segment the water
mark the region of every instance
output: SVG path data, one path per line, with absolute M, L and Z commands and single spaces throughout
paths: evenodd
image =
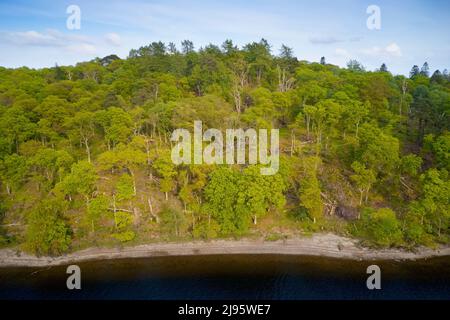
M 38 268 L 0 268 L 0 299 L 204 299 L 443 299 L 450 300 L 450 257 L 435 258 L 426 260 L 403 262 L 389 261 L 365 262 L 313 257 L 261 255 L 230 255 L 220 256 L 163 257 L 140 259 L 130 259 L 88 262 L 79 264 L 82 275 L 82 290 L 66 290 L 66 267 Z M 378 264 L 382 271 L 382 290 L 371 291 L 366 288 L 366 268 L 371 264 Z

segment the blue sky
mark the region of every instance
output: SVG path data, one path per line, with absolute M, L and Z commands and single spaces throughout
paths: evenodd
M 71 64 L 114 53 L 124 58 L 132 48 L 136 48 L 154 41 L 173 42 L 179 45 L 183 39 L 191 39 L 197 48 L 209 43 L 220 44 L 226 39 L 232 39 L 239 46 L 265 37 L 272 46 L 273 53 L 277 54 L 282 43 L 293 48 L 298 59 L 317 61 L 324 55 L 328 62 L 344 66 L 349 59 L 358 59 L 369 71 L 378 68 L 384 61 L 393 73 L 407 74 L 414 64 L 421 66 L 426 60 L 432 70 L 450 68 L 450 0 L 406 0 L 402 1 L 358 0 L 318 0 L 312 1 L 290 0 L 232 0 L 222 1 L 142 0 L 120 1 L 116 0 L 100 1 L 71 0 L 67 1 L 37 0 L 32 1 L 16 0 L 0 0 L 0 65 L 10 67 L 28 66 L 35 68 Z M 81 10 L 81 30 L 67 30 L 66 23 L 68 16 L 66 10 L 69 5 L 78 5 Z M 377 5 L 381 11 L 381 30 L 369 30 L 365 23 L 369 16 L 366 12 L 368 5 Z

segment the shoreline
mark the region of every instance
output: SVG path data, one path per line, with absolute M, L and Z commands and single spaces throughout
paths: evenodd
M 71 264 L 88 261 L 133 258 L 144 258 L 174 256 L 246 254 L 251 255 L 285 255 L 312 256 L 356 260 L 414 260 L 442 256 L 450 256 L 450 246 L 442 247 L 435 250 L 428 248 L 420 248 L 415 252 L 398 249 L 374 249 L 358 246 L 358 240 L 344 237 L 329 233 L 324 234 L 315 234 L 310 237 L 299 237 L 285 240 L 269 241 L 262 239 L 252 240 L 248 239 L 236 240 L 226 240 L 196 241 L 176 243 L 174 242 L 146 244 L 121 248 L 91 248 L 56 257 L 38 257 L 11 249 L 0 249 L 0 267 L 46 267 Z

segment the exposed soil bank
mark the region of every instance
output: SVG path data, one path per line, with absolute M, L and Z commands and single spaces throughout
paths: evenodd
M 71 264 L 82 261 L 129 258 L 141 258 L 159 256 L 208 255 L 239 254 L 274 254 L 308 256 L 322 256 L 358 260 L 410 260 L 450 255 L 450 247 L 445 247 L 435 250 L 428 248 L 421 248 L 415 252 L 396 249 L 389 249 L 377 250 L 358 246 L 358 240 L 343 237 L 328 233 L 326 234 L 316 234 L 310 237 L 302 237 L 276 241 L 252 240 L 247 239 L 237 240 L 217 240 L 206 242 L 199 241 L 180 243 L 158 243 L 113 249 L 109 248 L 92 248 L 57 257 L 38 257 L 23 253 L 18 253 L 13 249 L 0 249 L 0 267 L 12 266 L 25 267 L 38 267 Z

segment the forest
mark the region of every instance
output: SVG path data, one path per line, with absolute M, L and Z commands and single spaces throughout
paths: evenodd
M 378 70 L 368 71 L 359 61 L 351 60 L 344 69 L 327 63 L 325 56 L 311 63 L 295 57 L 290 47 L 273 48 L 265 39 L 238 48 L 231 40 L 197 49 L 186 39 L 179 48 L 173 43 L 154 42 L 131 52 L 125 60 L 113 55 L 78 64 L 40 69 L 18 68 L 0 68 L 0 246 L 17 248 L 38 255 L 57 255 L 93 246 L 119 246 L 162 241 L 185 241 L 199 239 L 254 237 L 271 241 L 318 232 L 330 232 L 360 239 L 362 244 L 375 247 L 433 247 L 450 241 L 450 120 L 450 77 L 447 70 L 430 71 L 427 62 L 413 66 L 408 76 L 391 74 L 384 62 Z M 171 160 L 171 133 L 178 128 L 192 129 L 194 121 L 202 121 L 204 128 L 229 128 L 280 129 L 280 167 L 275 175 L 261 175 L 259 165 L 175 165 Z

